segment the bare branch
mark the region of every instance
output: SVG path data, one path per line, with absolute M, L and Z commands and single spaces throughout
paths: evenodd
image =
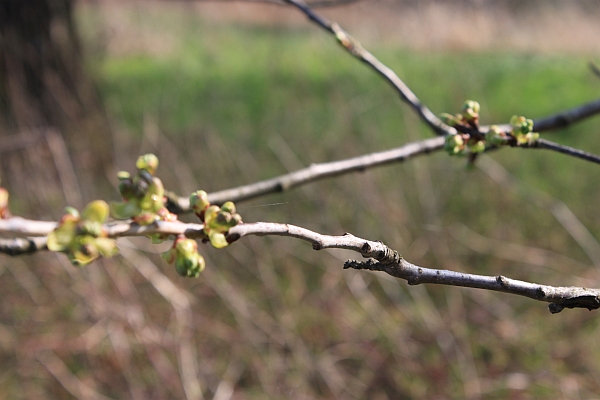
M 45 237 L 36 237 L 32 238 L 14 238 L 10 239 L 0 238 L 0 253 L 9 254 L 7 255 L 15 256 L 34 253 L 43 250 L 47 250 Z
M 424 268 L 407 262 L 399 253 L 382 243 L 359 238 L 348 233 L 341 236 L 323 235 L 295 225 L 258 222 L 241 224 L 230 229 L 226 237 L 230 243 L 249 235 L 266 236 L 284 236 L 296 238 L 311 243 L 314 250 L 334 248 L 354 251 L 369 259 L 365 261 L 348 260 L 343 268 L 362 269 L 385 272 L 395 277 L 406 280 L 410 286 L 425 283 L 484 289 L 522 296 L 550 303 L 549 308 L 552 313 L 560 312 L 565 308 L 586 308 L 590 310 L 600 308 L 600 289 L 591 289 L 576 287 L 555 287 L 515 280 L 501 276 L 486 276 L 453 271 Z M 182 233 L 191 237 L 205 237 L 201 230 L 202 225 L 196 224 L 158 222 L 152 225 L 143 227 L 127 222 L 113 222 L 104 226 L 105 231 L 112 237 L 145 235 L 152 233 L 175 234 Z M 39 236 L 49 233 L 47 229 L 51 224 L 43 221 L 30 221 L 19 218 L 11 226 L 11 219 L 0 221 L 0 232 L 9 233 L 8 226 L 19 227 L 18 232 L 11 233 L 23 233 L 25 225 L 31 225 L 27 234 Z M 36 238 L 36 244 L 41 250 L 45 238 Z
M 309 19 L 330 33 L 334 35 L 340 44 L 351 54 L 365 63 L 373 69 L 391 84 L 396 90 L 403 101 L 410 105 L 423 121 L 427 123 L 434 132 L 439 135 L 444 135 L 457 132 L 453 128 L 446 125 L 427 107 L 421 103 L 417 97 L 402 80 L 398 77 L 396 73 L 382 63 L 374 56 L 361 46 L 362 45 L 340 27 L 337 23 L 328 21 L 327 19 L 315 13 L 308 4 L 301 0 L 284 0 L 288 3 L 294 6 L 304 13 Z
M 216 192 L 209 194 L 209 199 L 212 203 L 220 204 L 226 201 L 242 201 L 258 197 L 266 194 L 286 191 L 294 187 L 312 182 L 316 180 L 340 175 L 396 162 L 400 162 L 417 155 L 430 153 L 442 149 L 444 144 L 443 139 L 438 137 L 417 142 L 409 143 L 396 149 L 359 156 L 349 159 L 326 163 L 314 164 L 307 168 L 273 178 L 268 180 Z M 600 99 L 592 102 L 534 121 L 535 130 L 541 132 L 566 126 L 594 115 L 600 113 Z M 179 214 L 189 212 L 189 199 L 167 191 L 168 205 L 170 211 Z M 500 128 L 507 131 L 511 129 L 510 125 L 499 125 Z M 574 149 L 575 152 L 586 154 L 595 159 L 596 156 Z M 485 132 L 490 127 L 482 127 L 480 132 Z M 543 139 L 539 139 L 544 143 L 553 143 Z M 535 148 L 546 148 L 545 144 Z
M 203 232 L 204 224 L 185 223 L 181 222 L 157 221 L 150 225 L 143 226 L 127 221 L 114 221 L 104 225 L 103 228 L 108 237 L 114 238 L 125 236 L 145 236 L 153 234 L 165 234 L 176 235 L 183 234 L 190 238 L 207 237 Z M 46 236 L 59 225 L 55 222 L 30 220 L 19 217 L 12 217 L 7 219 L 0 219 L 0 234 L 6 234 L 30 238 L 35 237 Z
M 444 137 L 437 137 L 421 141 L 410 143 L 395 149 L 364 155 L 344 160 L 317 164 L 313 164 L 307 168 L 267 180 L 235 188 L 209 194 L 209 201 L 216 204 L 220 204 L 226 201 L 239 201 L 253 198 L 270 193 L 281 192 L 320 179 L 341 175 L 346 173 L 358 171 L 395 162 L 401 162 L 409 158 L 439 150 L 444 147 Z M 189 199 L 180 197 L 168 192 L 167 196 L 169 200 L 168 207 L 172 212 L 185 212 L 189 210 Z
M 534 120 L 534 129 L 536 132 L 540 132 L 567 127 L 572 124 L 600 113 L 600 99 L 598 99 L 581 105 L 568 110 L 562 111 L 556 114 L 546 117 L 540 119 Z M 508 131 L 512 128 L 509 124 L 504 124 L 500 125 L 497 125 L 501 130 Z M 481 127 L 481 131 L 486 132 L 489 128 L 489 126 Z
M 567 146 L 562 145 L 548 140 L 540 138 L 530 145 L 528 146 L 519 146 L 525 149 L 546 149 L 558 152 L 574 157 L 586 160 L 591 162 L 600 164 L 600 156 L 595 155 L 578 149 Z

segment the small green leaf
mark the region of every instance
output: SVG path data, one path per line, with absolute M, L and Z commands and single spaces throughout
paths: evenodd
M 74 241 L 76 237 L 76 232 L 78 221 L 75 219 L 69 219 L 63 218 L 63 220 L 59 226 L 55 230 L 48 234 L 47 246 L 50 251 L 61 252 L 67 250 L 71 245 Z
M 115 240 L 110 238 L 96 238 L 94 241 L 95 246 L 100 254 L 105 257 L 111 257 L 119 253 L 119 251 Z
M 224 234 L 215 231 L 211 231 L 209 234 L 209 238 L 211 243 L 214 247 L 219 249 L 228 246 L 229 243 L 228 243 Z
M 105 222 L 109 215 L 109 208 L 108 204 L 104 201 L 100 200 L 96 200 L 89 203 L 83 211 L 82 214 L 82 219 L 87 221 L 96 222 L 101 224 Z
M 126 202 L 110 202 L 110 211 L 112 216 L 116 219 L 128 219 L 133 217 L 141 213 L 141 209 L 138 204 L 135 200 L 133 200 Z
M 64 210 L 66 214 L 67 214 L 76 218 L 79 218 L 80 216 L 79 211 L 73 207 L 69 206 L 66 206 Z

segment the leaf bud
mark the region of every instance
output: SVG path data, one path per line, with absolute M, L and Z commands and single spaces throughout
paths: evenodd
M 221 210 L 234 214 L 236 212 L 236 208 L 234 203 L 231 201 L 227 201 L 221 206 Z
M 144 226 L 150 225 L 156 221 L 157 219 L 158 221 L 158 215 L 154 213 L 145 211 L 142 211 L 141 213 L 137 215 L 132 218 L 134 222 L 135 222 L 139 225 Z
M 182 239 L 176 241 L 175 247 L 179 254 L 184 257 L 188 258 L 197 253 L 197 244 L 195 240 L 191 239 Z
M 109 213 L 109 208 L 108 204 L 104 201 L 100 200 L 96 200 L 89 203 L 83 211 L 82 214 L 82 219 L 94 222 L 100 223 L 104 223 L 108 217 Z
M 485 142 L 481 140 L 474 142 L 469 142 L 468 146 L 471 153 L 481 153 L 485 151 Z
M 455 134 L 451 134 L 446 136 L 444 149 L 451 155 L 460 154 L 464 149 L 464 141 L 461 135 Z
M 201 214 L 210 204 L 207 193 L 203 190 L 198 190 L 190 195 L 190 205 L 196 214 Z
M 126 180 L 131 178 L 131 176 L 129 172 L 125 171 L 121 171 L 117 172 L 117 177 L 119 180 L 120 181 Z
M 487 142 L 493 145 L 499 146 L 507 143 L 509 139 L 505 132 L 501 131 L 499 127 L 493 124 L 486 133 L 485 137 Z
M 219 249 L 228 246 L 229 243 L 228 243 L 224 234 L 215 231 L 211 231 L 209 234 L 209 238 L 211 243 L 214 247 Z
M 145 170 L 153 176 L 158 166 L 159 162 L 157 157 L 153 154 L 145 154 L 147 155 L 140 156 L 136 162 L 136 167 L 141 170 Z

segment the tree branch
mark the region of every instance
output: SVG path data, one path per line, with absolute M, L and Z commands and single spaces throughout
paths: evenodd
M 326 163 L 314 164 L 307 168 L 266 180 L 209 194 L 209 200 L 215 204 L 221 204 L 226 201 L 242 201 L 258 197 L 266 194 L 286 191 L 292 188 L 312 182 L 316 180 L 340 175 L 396 162 L 401 162 L 414 156 L 433 152 L 442 149 L 444 144 L 443 138 L 437 137 L 412 143 L 390 150 L 358 156 L 353 158 Z M 542 132 L 563 127 L 600 113 L 600 99 L 592 102 L 534 121 L 535 131 Z M 179 214 L 189 212 L 189 198 L 181 197 L 172 192 L 167 192 L 166 196 L 168 200 L 167 207 L 171 212 Z M 509 125 L 499 125 L 500 129 L 511 130 Z M 482 132 L 487 131 L 488 127 L 481 127 Z M 545 140 L 540 139 L 544 142 L 553 143 Z M 547 148 L 539 146 L 533 148 Z
M 334 35 L 340 44 L 351 54 L 362 61 L 378 73 L 389 83 L 395 88 L 403 101 L 410 105 L 423 121 L 428 124 L 433 131 L 439 135 L 444 135 L 452 133 L 456 133 L 455 129 L 444 124 L 429 108 L 424 105 L 402 80 L 398 77 L 396 73 L 382 63 L 374 56 L 361 46 L 362 45 L 346 32 L 336 23 L 330 21 L 314 12 L 307 3 L 301 0 L 284 0 L 288 3 L 294 6 L 304 13 L 309 19 L 325 30 Z
M 521 147 L 525 149 L 546 149 L 558 152 L 574 157 L 586 160 L 591 162 L 600 164 L 600 156 L 595 155 L 578 149 L 563 145 L 544 139 L 540 138 L 530 145 Z
M 0 238 L 0 253 L 7 254 L 11 256 L 15 256 L 27 254 L 31 254 L 43 250 L 47 250 L 45 237 L 31 237 L 29 238 L 14 238 L 10 239 Z
M 570 109 L 559 112 L 550 116 L 534 120 L 534 129 L 536 132 L 540 132 L 567 127 L 572 124 L 600 113 L 600 99 L 598 99 Z M 509 131 L 512 127 L 508 124 L 497 125 L 502 131 Z M 489 126 L 484 126 L 480 128 L 482 132 L 486 132 L 489 128 Z
M 246 236 L 283 236 L 296 238 L 311 243 L 313 250 L 334 248 L 354 251 L 369 259 L 365 261 L 348 260 L 344 265 L 345 269 L 380 271 L 407 281 L 410 286 L 425 283 L 482 289 L 508 293 L 550 303 L 549 308 L 552 313 L 557 313 L 566 308 L 586 308 L 591 310 L 600 308 L 600 289 L 592 289 L 577 287 L 555 287 L 516 280 L 501 276 L 486 276 L 453 271 L 424 268 L 407 262 L 399 253 L 381 242 L 363 239 L 347 233 L 341 236 L 323 235 L 294 225 L 260 222 L 240 224 L 230 229 L 227 235 L 228 242 L 232 243 Z M 109 237 L 138 236 L 158 233 L 165 234 L 181 234 L 195 238 L 207 238 L 202 230 L 204 225 L 160 221 L 144 227 L 128 222 L 119 221 L 103 225 Z M 49 229 L 54 223 L 39 221 L 32 221 L 15 217 L 0 221 L 0 233 L 25 234 L 32 236 L 44 236 L 50 233 Z M 45 237 L 38 237 L 26 239 L 8 239 L 0 241 L 0 251 L 13 255 L 26 253 L 45 248 Z M 12 246 L 13 249 L 23 249 L 22 253 L 5 251 Z
M 221 204 L 226 201 L 239 201 L 246 200 L 270 193 L 282 192 L 301 185 L 320 179 L 341 175 L 346 173 L 358 171 L 395 162 L 401 162 L 409 158 L 439 150 L 444 147 L 444 137 L 436 137 L 417 142 L 409 143 L 398 148 L 380 152 L 368 154 L 344 160 L 325 163 L 315 164 L 300 170 L 267 180 L 235 188 L 220 191 L 209 194 L 209 202 L 216 204 Z M 167 193 L 168 202 L 167 206 L 171 212 L 180 213 L 189 211 L 189 199 L 171 193 Z
M 173 222 L 167 221 L 156 221 L 152 224 L 143 226 L 127 221 L 114 221 L 102 226 L 107 237 L 114 238 L 125 236 L 145 236 L 153 234 L 161 234 L 176 235 L 183 234 L 190 238 L 207 237 L 203 232 L 204 224 L 185 223 L 178 221 Z M 59 225 L 55 222 L 31 220 L 19 217 L 13 217 L 5 219 L 0 219 L 0 234 L 9 234 L 15 236 L 28 237 L 26 238 L 46 236 Z

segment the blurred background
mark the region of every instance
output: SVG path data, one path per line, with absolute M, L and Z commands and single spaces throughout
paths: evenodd
M 514 296 L 471 289 L 408 285 L 384 274 L 341 270 L 344 261 L 357 255 L 344 251 L 313 251 L 309 245 L 289 238 L 248 237 L 221 251 L 201 244 L 208 266 L 199 279 L 183 279 L 159 257 L 170 244 L 152 245 L 146 239 L 119 239 L 121 255 L 78 270 L 63 255 L 47 253 L 18 257 L 0 256 L 0 399 L 149 399 L 302 399 L 325 398 L 356 399 L 484 398 L 489 399 L 588 399 L 600 397 L 600 328 L 597 311 L 569 310 L 551 316 L 545 304 Z M 293 8 L 260 3 L 185 1 L 137 1 L 5 0 L 0 7 L 0 179 L 10 191 L 12 213 L 30 218 L 59 219 L 66 204 L 80 207 L 92 199 L 118 200 L 116 170 L 133 170 L 138 155 L 153 151 L 162 162 L 157 173 L 167 188 L 185 195 L 200 188 L 211 192 L 265 179 L 314 164 L 397 147 L 432 135 L 388 86 Z M 427 267 L 506 276 L 550 285 L 600 287 L 600 191 L 598 166 L 551 152 L 505 149 L 479 158 L 474 168 L 467 168 L 465 159 L 438 153 L 393 165 L 314 183 L 288 192 L 237 204 L 244 221 L 288 222 L 327 234 L 351 233 L 372 240 L 382 240 L 411 262 Z M 600 97 L 600 80 L 587 65 L 600 62 L 600 13 L 594 1 L 372 1 L 318 9 L 347 30 L 399 75 L 434 113 L 457 112 L 466 98 L 481 102 L 483 123 L 506 123 L 514 113 L 537 119 Z M 551 140 L 600 154 L 600 117 L 545 134 Z

